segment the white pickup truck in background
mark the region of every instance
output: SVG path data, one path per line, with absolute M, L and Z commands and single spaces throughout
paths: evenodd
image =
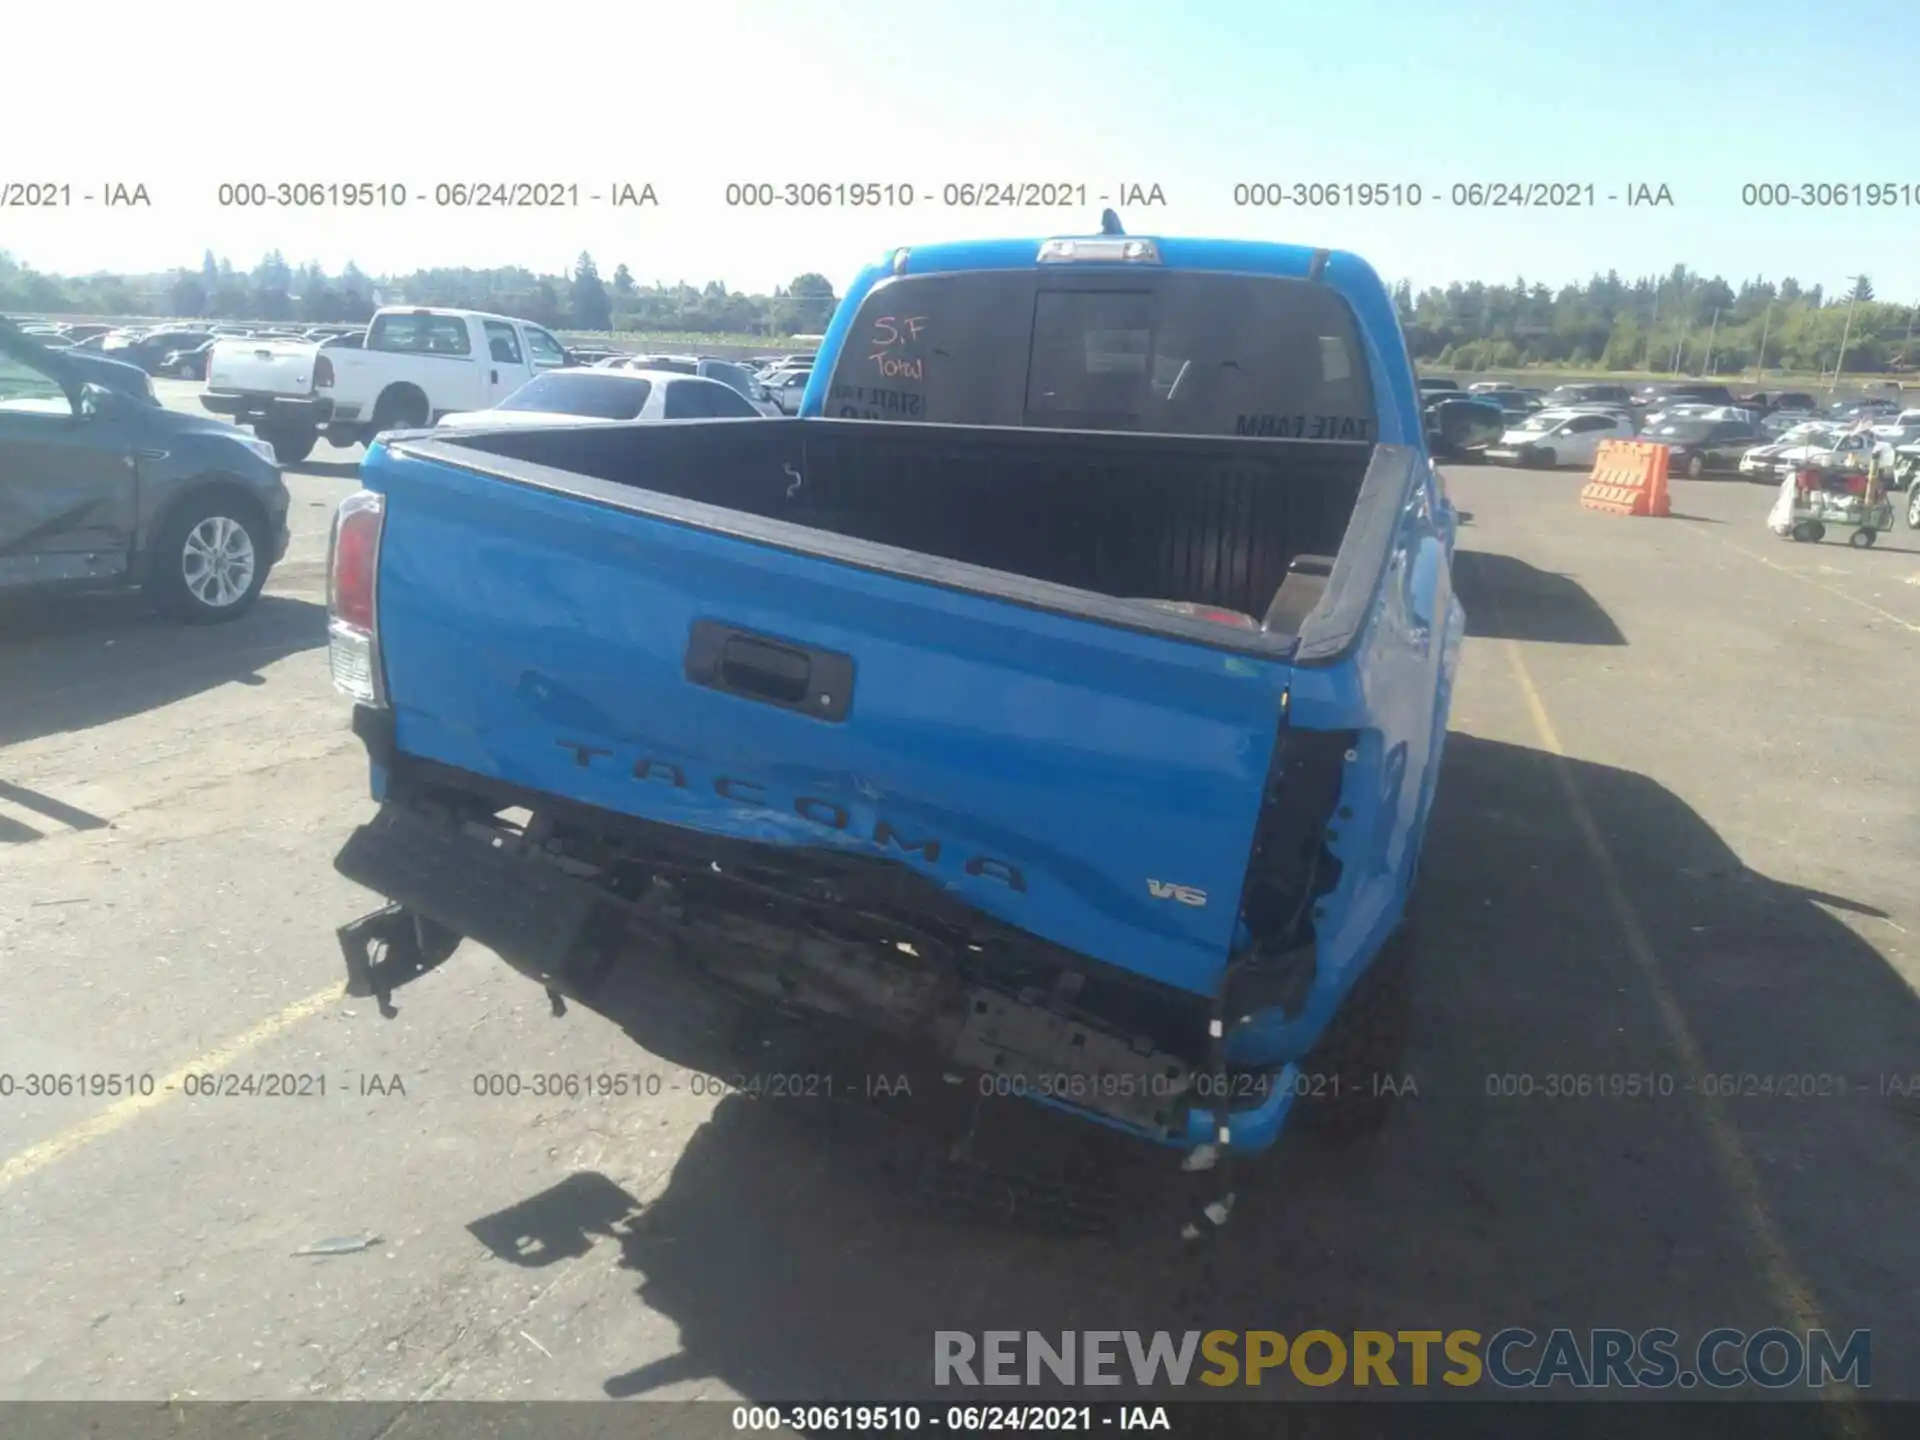
M 367 442 L 382 431 L 430 426 L 441 414 L 487 409 L 536 374 L 567 364 L 566 348 L 547 330 L 520 320 L 464 310 L 389 306 L 373 315 L 362 348 L 326 347 L 309 342 L 236 339 L 219 342 L 211 352 L 201 404 L 211 412 L 252 427 L 256 436 L 272 445 L 282 466 L 305 460 L 321 434 L 339 448 Z

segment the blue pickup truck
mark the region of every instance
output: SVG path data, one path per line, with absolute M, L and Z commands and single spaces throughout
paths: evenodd
M 1355 255 L 1278 244 L 1109 234 L 894 249 L 858 276 L 831 322 L 797 417 L 387 435 L 334 521 L 330 664 L 370 755 L 377 814 L 347 840 L 336 868 L 390 902 L 340 931 L 351 995 L 388 997 L 474 939 L 546 988 L 556 1013 L 635 966 L 657 974 L 662 1011 L 697 990 L 741 1009 L 854 1032 L 935 1064 L 947 1084 L 1028 1098 L 1199 1156 L 1267 1147 L 1290 1113 L 1361 1131 L 1376 1123 L 1406 1014 L 1407 910 L 1439 764 L 1464 617 L 1450 583 L 1455 520 L 1428 448 L 1414 376 L 1386 288 Z

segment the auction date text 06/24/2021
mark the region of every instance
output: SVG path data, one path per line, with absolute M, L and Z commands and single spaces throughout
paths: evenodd
M 391 178 L 236 178 L 208 186 L 157 185 L 146 179 L 85 181 L 52 174 L 28 178 L 0 178 L 0 210 L 135 209 L 208 204 L 223 210 L 345 211 L 591 209 L 658 210 L 670 201 L 717 204 L 731 210 L 1081 210 L 1098 205 L 1153 212 L 1182 201 L 1229 201 L 1242 210 L 1462 209 L 1488 212 L 1610 208 L 1668 210 L 1690 199 L 1750 211 L 1836 210 L 1879 211 L 1920 209 L 1920 179 L 1779 178 L 1728 183 L 1707 196 L 1682 196 L 1667 180 L 1461 179 L 1439 183 L 1379 178 L 1252 178 L 1233 182 L 1225 195 L 1191 190 L 1174 195 L 1161 181 L 992 178 L 919 183 L 901 179 L 815 177 L 808 180 L 740 178 L 687 187 L 666 185 L 656 179 L 498 178 L 443 179 L 423 184 Z

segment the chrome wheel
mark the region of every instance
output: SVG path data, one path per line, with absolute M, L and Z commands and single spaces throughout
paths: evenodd
M 1909 482 L 1907 517 L 1908 527 L 1913 530 L 1920 531 L 1920 475 L 1915 475 Z
M 187 535 L 182 554 L 182 578 L 188 592 L 200 603 L 214 610 L 234 605 L 250 592 L 257 564 L 252 538 L 244 525 L 228 517 L 216 515 L 201 520 Z

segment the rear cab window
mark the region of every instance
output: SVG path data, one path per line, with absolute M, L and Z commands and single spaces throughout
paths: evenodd
M 472 350 L 466 321 L 458 316 L 406 313 L 393 313 L 377 316 L 370 327 L 364 348 L 371 351 L 450 356 L 469 356 Z
M 708 402 L 710 415 L 715 418 L 759 418 L 759 413 L 745 397 L 731 387 L 716 380 L 709 391 Z
M 534 366 L 541 369 L 564 367 L 568 361 L 565 350 L 555 338 L 544 330 L 529 325 L 524 327 L 528 353 Z
M 707 384 L 688 377 L 693 383 L 675 381 L 667 384 L 662 413 L 664 419 L 711 418 L 714 413 Z
M 547 411 L 611 420 L 637 419 L 650 397 L 651 383 L 644 379 L 623 377 L 617 372 L 577 372 L 566 374 L 543 374 L 528 381 L 497 407 L 504 410 Z
M 484 327 L 492 361 L 502 364 L 519 365 L 523 363 L 518 338 L 511 323 L 497 321 L 486 321 Z
M 1378 426 L 1369 373 L 1353 316 L 1337 292 L 1314 282 L 1286 277 L 1183 271 L 1067 273 L 1006 270 L 909 275 L 881 281 L 861 303 L 830 376 L 822 413 L 837 418 L 1217 436 L 1248 436 L 1372 443 Z
M 716 380 L 686 376 L 667 385 L 662 418 L 729 418 L 758 417 L 758 412 L 738 393 Z
M 702 360 L 698 364 L 698 374 L 727 386 L 741 395 L 748 394 L 753 383 L 751 375 L 743 368 L 730 362 Z

